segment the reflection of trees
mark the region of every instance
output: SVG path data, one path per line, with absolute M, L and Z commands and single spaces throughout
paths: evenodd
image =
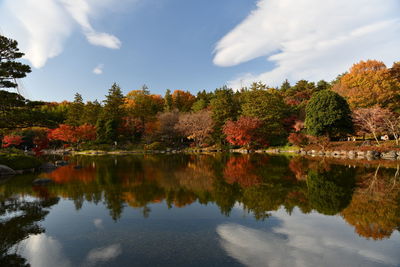
M 57 198 L 41 200 L 28 201 L 19 197 L 9 197 L 9 198 L 0 199 L 0 266 L 28 266 L 25 259 L 17 254 L 16 248 L 13 249 L 14 246 L 31 235 L 39 234 L 45 231 L 37 222 L 42 221 L 49 212 L 46 208 L 48 208 L 58 202 Z
M 382 170 L 379 165 L 373 172 L 368 170 L 360 175 L 359 185 L 355 191 L 351 204 L 341 214 L 347 222 L 355 227 L 355 230 L 358 234 L 367 238 L 371 238 L 376 240 L 391 236 L 392 232 L 400 226 L 400 209 L 399 205 L 400 197 L 399 166 L 394 170 Z
M 270 157 L 261 154 L 241 155 L 232 155 L 219 154 L 215 155 L 143 155 L 124 157 L 75 157 L 72 162 L 83 167 L 75 170 L 74 164 L 44 176 L 55 180 L 55 183 L 44 187 L 35 187 L 18 184 L 18 179 L 0 187 L 9 196 L 11 191 L 43 198 L 61 196 L 73 200 L 77 209 L 81 208 L 84 202 L 103 203 L 109 210 L 111 217 L 117 220 L 127 206 L 137 209 L 145 216 L 151 216 L 151 204 L 164 202 L 169 207 L 182 207 L 198 202 L 202 204 L 215 203 L 220 209 L 221 213 L 228 216 L 237 203 L 257 219 L 267 218 L 270 212 L 283 208 L 290 214 L 295 207 L 306 213 L 312 210 L 331 215 L 343 211 L 343 215 L 349 223 L 356 226 L 356 230 L 366 236 L 373 236 L 373 233 L 389 233 L 400 224 L 397 220 L 397 205 L 400 182 L 395 179 L 387 179 L 389 171 L 380 168 L 378 172 L 368 170 L 360 174 L 360 168 L 356 170 L 337 165 L 330 165 L 328 161 L 321 162 L 302 158 Z M 355 185 L 355 174 L 360 175 L 358 187 L 352 201 L 352 195 Z M 303 180 L 305 172 L 308 171 L 307 180 Z M 394 171 L 390 171 L 390 177 L 394 177 Z
M 249 187 L 259 185 L 261 182 L 261 177 L 254 172 L 256 168 L 260 165 L 260 162 L 252 162 L 250 155 L 243 155 L 239 157 L 234 156 L 230 158 L 226 164 L 224 172 L 224 176 L 228 184 L 238 183 L 242 187 Z
M 308 191 L 310 203 L 313 208 L 319 212 L 328 215 L 335 215 L 347 207 L 351 200 L 355 184 L 355 171 L 341 166 L 336 166 L 333 171 L 324 171 L 320 172 L 314 171 L 309 172 L 307 180 Z

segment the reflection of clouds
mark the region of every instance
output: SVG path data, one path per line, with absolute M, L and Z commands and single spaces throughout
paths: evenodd
M 98 229 L 102 229 L 104 228 L 103 221 L 102 219 L 98 218 L 97 218 L 93 220 L 94 226 Z
M 94 264 L 97 262 L 103 262 L 108 261 L 115 258 L 121 254 L 122 253 L 122 249 L 120 244 L 115 244 L 105 247 L 97 248 L 93 249 L 88 253 L 87 257 L 87 261 L 92 264 Z
M 47 267 L 45 266 L 54 267 L 54 266 L 61 267 L 65 267 L 72 266 L 70 262 L 63 253 L 61 244 L 55 239 L 45 234 L 31 236 L 27 239 L 22 242 L 21 256 L 27 259 L 27 262 L 33 267 L 37 266 L 40 267 Z
M 224 224 L 217 227 L 217 232 L 221 238 L 221 244 L 228 254 L 242 263 L 249 266 L 358 266 L 395 265 L 400 262 L 400 256 L 397 251 L 400 244 L 399 235 L 393 236 L 391 240 L 386 240 L 377 242 L 366 240 L 355 235 L 350 227 L 345 224 L 339 217 L 329 217 L 314 213 L 306 215 L 295 212 L 290 216 L 279 210 L 274 216 L 282 223 L 267 230 L 260 230 L 247 227 L 237 224 Z

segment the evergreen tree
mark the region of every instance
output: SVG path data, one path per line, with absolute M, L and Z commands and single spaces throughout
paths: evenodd
M 207 107 L 207 104 L 205 100 L 204 99 L 200 99 L 196 101 L 192 106 L 192 110 L 193 112 L 197 112 L 202 110 Z
M 74 126 L 78 126 L 82 124 L 83 123 L 82 118 L 83 113 L 84 115 L 84 110 L 85 106 L 83 102 L 82 96 L 78 93 L 76 93 L 74 99 L 73 104 L 72 102 L 68 108 L 68 110 L 66 124 Z
M 263 122 L 262 131 L 267 138 L 270 144 L 277 145 L 285 142 L 287 133 L 284 127 L 284 118 L 286 118 L 289 112 L 289 108 L 285 103 L 283 98 L 278 90 L 274 89 L 264 89 L 267 87 L 260 83 L 254 83 L 249 90 L 244 92 L 243 94 L 242 115 L 259 119 Z
M 353 125 L 351 117 L 351 112 L 347 101 L 342 97 L 336 93 L 330 90 L 322 90 L 322 91 L 315 93 L 307 105 L 306 110 L 306 116 L 305 125 L 309 134 L 316 136 L 324 136 L 333 137 L 347 134 L 353 132 Z
M 330 89 L 331 89 L 331 84 L 327 82 L 324 80 L 320 80 L 317 84 L 317 88 L 316 86 L 317 91 L 325 90 Z
M 113 119 L 119 122 L 121 118 L 122 118 L 124 114 L 124 110 L 123 106 L 124 102 L 124 97 L 122 93 L 121 89 L 115 82 L 110 89 L 106 98 L 103 110 L 103 117 L 107 119 Z
M 105 119 L 101 118 L 100 117 L 97 121 L 96 126 L 96 141 L 99 143 L 103 143 L 107 142 L 105 126 L 106 122 Z
M 8 38 L 0 35 L 0 88 L 13 88 L 17 87 L 16 79 L 22 78 L 26 77 L 26 74 L 31 72 L 30 66 L 14 61 L 24 56 L 24 53 L 19 52 L 18 45 L 17 41 Z
M 102 107 L 100 103 L 96 100 L 92 102 L 91 101 L 87 102 L 84 108 L 82 119 L 82 123 L 85 124 L 85 123 L 93 125 L 95 125 L 102 111 Z
M 173 107 L 173 100 L 172 95 L 170 89 L 167 89 L 165 94 L 164 101 L 164 111 L 169 112 L 167 111 L 172 111 Z
M 280 88 L 281 91 L 284 92 L 290 89 L 291 87 L 290 83 L 289 83 L 288 79 L 285 79 L 285 80 L 282 84 Z
M 214 91 L 214 97 L 211 101 L 212 118 L 214 122 L 214 130 L 213 137 L 215 142 L 220 143 L 224 141 L 225 137 L 223 133 L 222 129 L 226 121 L 231 120 L 236 120 L 239 113 L 239 105 L 237 99 L 235 98 L 233 90 L 228 88 L 225 86 Z
M 104 106 L 102 110 L 102 114 L 98 121 L 96 125 L 97 129 L 97 141 L 102 142 L 109 143 L 117 140 L 117 130 L 122 121 L 122 119 L 125 115 L 124 103 L 124 97 L 122 93 L 121 89 L 115 82 L 110 89 L 106 98 Z
M 114 119 L 110 119 L 106 121 L 105 126 L 105 141 L 109 143 L 117 140 L 118 135 L 117 131 L 118 123 L 119 122 Z

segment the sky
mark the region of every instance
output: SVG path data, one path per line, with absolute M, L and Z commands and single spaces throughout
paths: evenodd
M 80 92 L 85 100 L 102 100 L 114 82 L 120 85 L 124 93 L 138 89 L 145 83 L 153 93 L 163 95 L 166 89 L 190 90 L 193 94 L 204 89 L 209 91 L 227 84 L 235 90 L 259 80 L 270 86 L 278 86 L 287 78 L 292 84 L 301 79 L 316 81 L 323 79 L 330 81 L 360 60 L 375 59 L 383 61 L 389 67 L 396 61 L 400 61 L 400 0 L 390 0 L 202 0 L 0 0 L 0 34 L 18 40 L 21 51 L 25 53 L 24 62 L 32 66 L 32 72 L 20 82 L 24 96 L 34 100 L 56 101 L 71 100 L 76 92 Z

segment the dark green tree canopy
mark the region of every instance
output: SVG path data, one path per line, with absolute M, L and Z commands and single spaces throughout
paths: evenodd
M 20 58 L 25 54 L 19 51 L 17 45 L 18 45 L 17 41 L 8 38 L 0 35 L 0 88 L 13 88 L 17 87 L 16 79 L 23 78 L 25 77 L 27 73 L 31 72 L 30 66 L 14 61 Z
M 232 89 L 223 86 L 222 88 L 216 89 L 214 93 L 214 97 L 211 101 L 210 104 L 212 112 L 212 116 L 214 123 L 214 140 L 218 143 L 222 143 L 225 137 L 222 132 L 222 128 L 226 121 L 231 120 L 236 120 L 239 112 L 240 106 L 238 102 L 235 98 L 235 95 Z
M 83 100 L 82 96 L 78 93 L 76 93 L 74 99 L 74 101 L 69 105 L 68 110 L 66 123 L 70 125 L 77 126 L 83 124 L 83 118 L 85 106 L 83 102 Z
M 336 93 L 330 90 L 322 90 L 322 91 L 315 93 L 310 100 L 306 108 L 306 116 L 305 125 L 309 134 L 316 136 L 324 136 L 332 137 L 349 134 L 353 132 L 353 125 L 351 117 L 351 112 L 347 101 L 342 97 Z
M 108 91 L 108 95 L 106 95 L 106 100 L 104 101 L 104 105 L 103 114 L 105 118 L 110 119 L 120 120 L 124 113 L 123 107 L 124 101 L 124 96 L 120 87 L 115 82 Z

